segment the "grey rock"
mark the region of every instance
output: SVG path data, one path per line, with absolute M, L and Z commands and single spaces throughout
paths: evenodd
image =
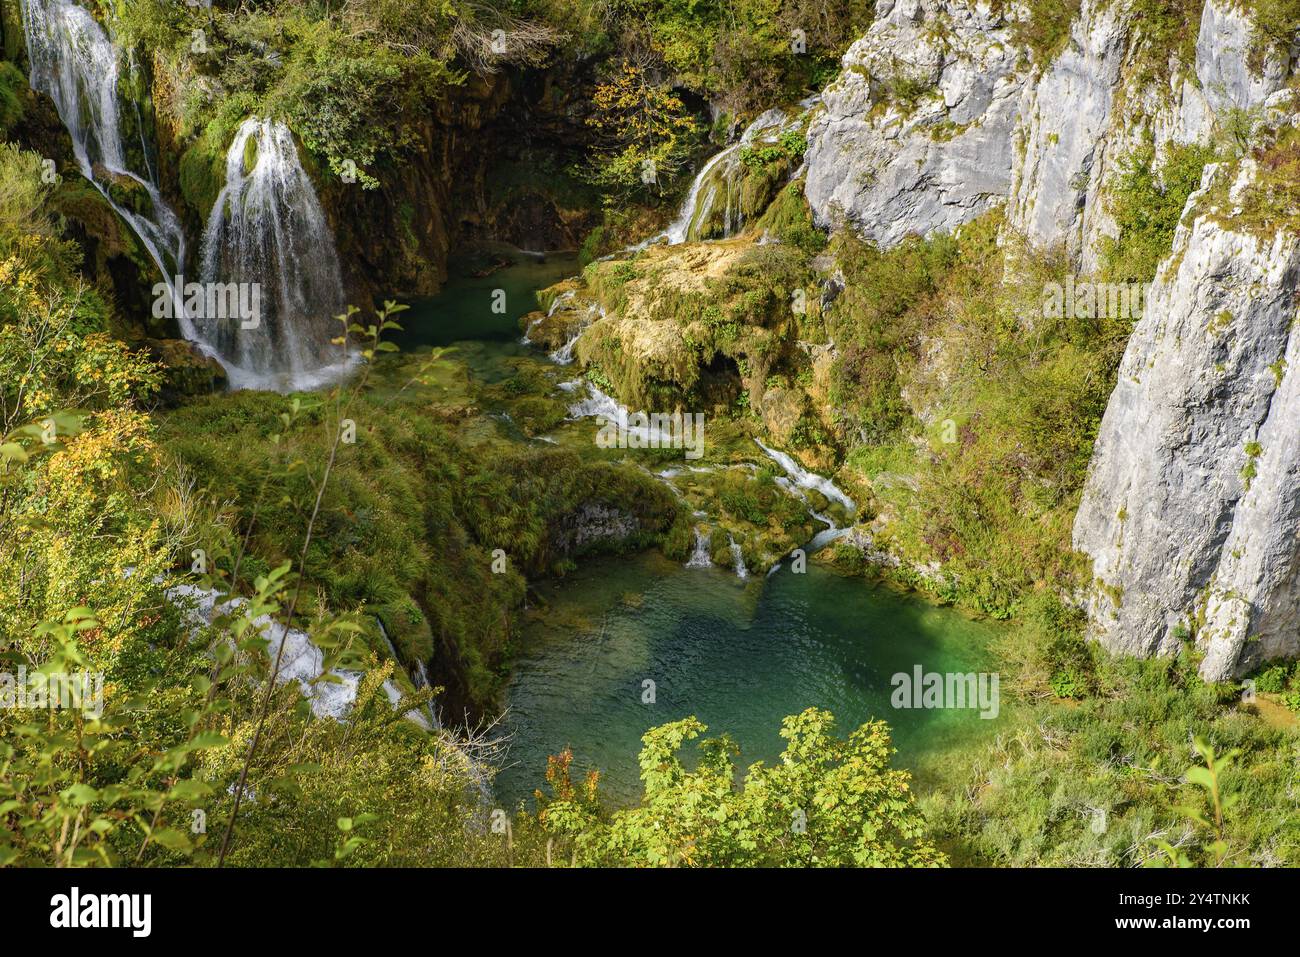
M 1276 56 L 1267 56 L 1258 74 L 1250 66 L 1251 21 L 1246 13 L 1221 0 L 1205 0 L 1196 49 L 1196 73 L 1202 90 L 1212 110 L 1217 113 L 1229 108 L 1249 109 L 1259 105 L 1285 84 L 1288 72 L 1286 63 Z
M 1024 87 L 1017 136 L 1021 143 L 1013 175 L 1008 212 L 1008 225 L 1035 245 L 1052 245 L 1064 242 L 1073 255 L 1079 255 L 1084 244 L 1085 220 L 1089 212 L 1099 207 L 1098 194 L 1103 177 L 1099 175 L 1107 147 L 1107 134 L 1128 36 L 1117 7 L 1086 0 L 1072 28 L 1069 43 L 1036 84 Z
M 1300 449 L 1300 385 L 1290 364 L 1300 361 L 1295 299 L 1300 273 L 1300 239 L 1280 233 L 1272 242 L 1222 226 L 1208 215 L 1179 225 L 1172 257 L 1162 265 L 1144 312 L 1129 341 L 1100 431 L 1074 528 L 1074 545 L 1093 559 L 1094 585 L 1088 597 L 1092 634 L 1111 650 L 1143 656 L 1177 650 L 1179 628 L 1193 629 L 1206 652 L 1201 674 L 1216 681 L 1242 673 L 1267 656 L 1300 652 L 1300 631 L 1297 627 L 1297 535 L 1300 530 Z M 1249 483 L 1244 475 L 1254 441 L 1265 447 L 1254 466 L 1258 473 Z
M 822 104 L 809 126 L 805 192 L 819 225 L 833 225 L 842 217 L 867 239 L 885 246 L 896 244 L 908 235 L 953 228 L 1004 202 L 1011 179 L 1011 137 L 1023 75 L 1016 72 L 1018 56 L 1011 42 L 1006 18 L 986 5 L 959 0 L 884 0 L 868 33 L 845 52 L 840 77 L 823 93 Z M 891 101 L 889 91 L 901 78 L 927 88 L 910 107 Z

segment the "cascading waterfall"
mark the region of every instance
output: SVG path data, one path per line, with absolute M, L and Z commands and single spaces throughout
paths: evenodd
M 676 218 L 664 233 L 653 237 L 644 246 L 664 238 L 671 246 L 699 238 L 699 228 L 708 218 L 720 199 L 725 205 L 723 209 L 723 238 L 733 236 L 745 224 L 738 202 L 739 181 L 742 170 L 741 156 L 744 148 L 756 142 L 776 142 L 787 121 L 786 113 L 776 108 L 763 113 L 748 126 L 738 140 L 710 158 L 697 175 Z
M 773 449 L 756 439 L 756 444 L 787 473 L 776 480 L 781 486 L 800 498 L 808 505 L 810 515 L 827 526 L 815 535 L 804 549 L 811 553 L 847 533 L 848 529 L 840 527 L 832 517 L 814 509 L 804 493 L 808 490 L 815 490 L 827 499 L 841 504 L 851 516 L 856 512 L 856 504 L 829 479 L 805 469 L 786 453 Z
M 71 0 L 22 0 L 23 20 L 31 69 L 30 86 L 50 96 L 71 138 L 77 166 L 133 230 L 152 258 L 171 294 L 174 307 L 181 305 L 174 278 L 184 267 L 185 241 L 179 219 L 160 193 L 144 141 L 143 127 L 137 105 L 136 118 L 142 145 L 141 175 L 132 170 L 122 136 L 119 94 L 119 52 L 103 28 L 88 11 Z M 176 308 L 174 314 L 181 316 L 181 334 L 194 338 L 183 317 L 184 309 Z
M 291 132 L 283 122 L 251 117 L 243 121 L 227 153 L 225 183 L 207 220 L 201 255 L 203 283 L 246 283 L 259 291 L 260 313 L 255 325 L 217 317 L 196 320 L 198 334 L 213 347 L 227 368 L 233 388 L 306 389 L 325 383 L 348 368 L 340 347 L 330 342 L 343 331 L 335 316 L 343 310 L 344 298 L 338 257 L 327 221 L 310 180 L 301 166 Z
M 520 345 L 531 345 L 531 331 L 546 319 L 551 317 L 564 303 L 572 299 L 575 294 L 575 290 L 568 290 L 556 297 L 552 302 L 544 318 L 540 317 L 531 321 L 520 341 Z
M 268 641 L 267 653 L 272 661 L 279 655 L 281 643 L 285 646 L 276 679 L 281 682 L 296 681 L 309 701 L 315 716 L 342 719 L 355 702 L 361 674 L 350 671 L 332 671 L 333 681 L 318 681 L 324 671 L 324 654 L 307 633 L 296 628 L 287 628 L 266 614 L 254 619 L 253 625 Z M 179 584 L 166 589 L 165 596 L 179 606 L 190 628 L 198 630 L 207 627 L 216 615 L 235 613 L 246 605 L 245 599 L 236 597 L 223 600 L 217 591 L 190 584 Z M 392 680 L 385 680 L 383 689 L 390 703 L 396 706 L 402 698 L 400 690 Z M 405 717 L 429 729 L 424 715 L 412 710 Z
M 605 317 L 606 313 L 604 307 L 598 303 L 592 303 L 587 306 L 585 313 L 576 330 L 564 344 L 549 354 L 550 359 L 560 365 L 569 365 L 575 360 L 574 352 L 577 343 L 584 331 L 595 322 Z
M 702 533 L 698 527 L 694 531 L 694 547 L 691 555 L 686 563 L 686 567 L 710 567 L 712 563 L 710 555 L 710 535 Z

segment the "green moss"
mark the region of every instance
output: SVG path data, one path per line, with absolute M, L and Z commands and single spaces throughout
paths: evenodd
M 541 574 L 578 552 L 562 529 L 571 515 L 588 502 L 600 502 L 633 516 L 641 530 L 633 545 L 654 544 L 675 522 L 678 508 L 670 493 L 651 476 L 613 464 L 582 462 L 571 450 L 496 438 L 491 418 L 483 417 L 488 433 L 467 426 L 463 435 L 449 423 L 465 422 L 464 398 L 445 394 L 437 384 L 387 394 L 381 389 L 352 412 L 359 432 L 327 489 L 305 570 L 314 587 L 303 613 L 310 614 L 317 594 L 334 610 L 365 609 L 380 616 L 405 662 L 434 660 L 457 705 L 486 707 L 500 688 L 527 576 Z M 274 395 L 244 392 L 201 398 L 166 417 L 161 436 L 171 451 L 232 503 L 237 529 L 249 523 L 267 465 L 284 457 L 319 463 L 328 453 L 320 408 L 305 412 L 278 446 L 271 443 L 288 400 Z M 263 497 L 248 550 L 272 566 L 297 555 L 306 516 L 297 504 L 312 497 L 311 477 L 301 469 L 282 471 L 272 466 L 273 490 Z M 226 568 L 237 547 L 227 526 L 206 530 L 218 568 Z M 508 553 L 508 571 L 493 572 L 491 552 L 499 547 Z M 629 543 L 597 541 L 583 549 L 624 548 Z M 468 400 L 491 404 L 491 394 Z M 463 381 L 453 370 L 448 381 Z
M 202 217 L 206 217 L 211 211 L 224 184 L 225 166 L 224 152 L 214 152 L 202 137 L 183 152 L 179 162 L 179 177 L 181 193 L 188 206 Z
M 412 596 L 407 595 L 397 602 L 372 608 L 372 612 L 379 618 L 400 656 L 403 664 L 431 661 L 434 655 L 434 642 L 430 624 L 419 604 Z
M 1055 59 L 1068 40 L 1070 27 L 1079 14 L 1080 0 L 1029 0 L 1026 6 L 1027 17 L 1013 21 L 1011 31 L 1012 39 L 1017 45 L 1028 48 L 1034 63 L 1042 67 Z
M 28 84 L 26 78 L 14 64 L 0 60 L 0 136 L 4 135 L 21 120 L 24 114 L 24 101 Z

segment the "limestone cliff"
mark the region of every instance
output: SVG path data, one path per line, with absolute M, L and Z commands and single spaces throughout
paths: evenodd
M 1075 546 L 1093 558 L 1094 585 L 1088 597 L 1093 633 L 1112 649 L 1142 655 L 1176 651 L 1182 638 L 1192 636 L 1205 653 L 1202 675 L 1215 681 L 1237 676 L 1272 658 L 1300 654 L 1300 385 L 1295 370 L 1300 358 L 1297 293 L 1300 288 L 1300 239 L 1293 230 L 1250 230 L 1233 220 L 1234 202 L 1255 185 L 1253 164 L 1242 164 L 1229 190 L 1217 190 L 1232 170 L 1209 167 L 1202 192 L 1194 195 L 1176 237 L 1173 256 L 1161 267 L 1144 315 L 1130 339 L 1100 432 L 1074 531 Z
M 1038 247 L 1063 247 L 1083 274 L 1099 269 L 1104 238 L 1117 232 L 1106 201 L 1122 158 L 1149 142 L 1160 156 L 1172 143 L 1225 144 L 1228 162 L 1207 169 L 1201 191 L 1192 197 L 1130 341 L 1101 428 L 1074 529 L 1074 545 L 1093 560 L 1094 581 L 1086 596 L 1094 635 L 1111 649 L 1144 656 L 1174 650 L 1190 635 L 1205 653 L 1202 673 L 1216 680 L 1242 675 L 1270 658 L 1300 654 L 1300 392 L 1294 369 L 1299 356 L 1300 232 L 1292 193 L 1263 182 L 1289 163 L 1299 116 L 1292 90 L 1298 49 L 1262 43 L 1250 8 L 1225 0 L 1205 0 L 1181 44 L 1160 46 L 1160 33 L 1127 3 L 1084 0 L 1064 39 L 1049 51 L 1025 46 L 1023 25 L 1032 9 L 958 0 L 883 0 L 869 33 L 850 48 L 809 129 L 806 196 L 820 224 L 846 223 L 881 246 L 960 225 L 999 205 L 1005 207 L 1005 229 Z

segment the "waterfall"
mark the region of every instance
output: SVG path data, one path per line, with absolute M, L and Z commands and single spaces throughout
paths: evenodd
M 839 502 L 851 513 L 857 510 L 855 503 L 829 479 L 815 473 L 810 472 L 803 468 L 788 454 L 771 448 L 756 439 L 756 444 L 785 471 L 795 486 L 804 489 L 816 490 L 828 499 Z
M 587 396 L 571 404 L 569 408 L 569 417 L 573 419 L 593 417 L 600 417 L 608 421 L 628 423 L 632 414 L 623 406 L 592 383 L 586 382 Z M 671 428 L 665 430 L 652 422 L 644 426 L 640 425 L 626 424 L 625 429 L 628 436 L 635 436 L 647 447 L 673 447 L 673 443 L 680 440 L 680 436 L 675 436 Z M 559 387 L 567 391 L 574 391 L 584 380 L 574 380 L 570 383 L 561 383 Z M 704 471 L 693 467 L 693 471 Z
M 307 633 L 272 620 L 268 614 L 254 619 L 253 627 L 268 640 L 267 655 L 274 661 L 283 642 L 284 648 L 277 681 L 297 681 L 315 716 L 342 719 L 355 701 L 361 673 L 349 671 L 331 671 L 334 681 L 316 681 L 324 672 L 324 654 Z M 216 614 L 234 614 L 247 603 L 243 598 L 235 597 L 222 601 L 217 591 L 188 584 L 179 584 L 167 589 L 164 595 L 180 608 L 190 627 L 197 630 L 207 627 Z M 393 681 L 385 680 L 383 690 L 394 707 L 401 700 L 401 693 Z M 424 715 L 411 711 L 405 717 L 424 727 Z
M 556 363 L 560 365 L 566 365 L 571 364 L 574 360 L 574 352 L 577 342 L 581 335 L 581 331 L 579 331 L 557 349 L 549 353 L 549 358 Z
M 678 215 L 665 232 L 647 241 L 643 246 L 662 239 L 673 245 L 699 238 L 699 227 L 706 221 L 721 197 L 725 205 L 723 213 L 723 238 L 733 236 L 745 223 L 737 202 L 742 168 L 741 157 L 743 149 L 755 142 L 775 143 L 787 122 L 786 113 L 776 108 L 763 113 L 748 126 L 738 140 L 710 158 L 694 179 Z
M 776 479 L 781 486 L 800 498 L 808 505 L 809 515 L 828 527 L 815 534 L 805 548 L 806 552 L 812 553 L 847 533 L 848 529 L 840 527 L 832 517 L 815 510 L 804 493 L 808 490 L 816 490 L 826 498 L 839 503 L 852 515 L 856 510 L 856 504 L 829 479 L 803 469 L 789 454 L 770 448 L 756 438 L 755 443 L 788 474 L 784 477 Z
M 388 649 L 396 667 L 401 667 L 401 659 L 381 619 L 376 614 L 373 618 L 380 634 Z M 430 686 L 424 662 L 416 660 L 416 673 L 412 679 L 415 688 L 419 690 Z M 429 729 L 440 729 L 441 725 L 434 709 L 432 699 L 426 705 Z M 400 698 L 400 692 L 395 699 L 394 694 L 398 689 L 390 682 L 385 682 L 385 688 L 391 703 L 395 708 Z M 408 716 L 416 714 L 412 712 Z
M 713 174 L 716 168 L 723 165 L 722 176 L 724 184 L 729 180 L 737 165 L 736 159 L 741 144 L 737 143 L 729 146 L 713 156 L 698 173 L 690 188 L 677 217 L 663 235 L 670 245 L 680 244 L 692 238 L 692 227 L 697 224 L 696 214 L 701 205 L 701 197 L 704 196 L 704 213 L 708 213 L 716 194 L 717 184 Z
M 250 116 L 242 122 L 226 155 L 226 181 L 208 218 L 202 244 L 201 263 L 203 283 L 246 283 L 259 291 L 260 315 L 254 327 L 227 319 L 198 320 L 198 334 L 212 346 L 227 367 L 232 388 L 306 389 L 328 382 L 349 367 L 340 348 L 330 342 L 343 331 L 335 317 L 344 307 L 339 261 L 330 229 L 310 180 L 300 163 L 292 135 L 284 123 Z
M 92 183 L 136 234 L 172 293 L 173 305 L 179 305 L 179 294 L 172 277 L 184 268 L 185 240 L 177 215 L 162 197 L 145 147 L 141 175 L 131 169 L 122 135 L 118 88 L 120 53 L 90 12 L 70 0 L 22 0 L 23 20 L 31 69 L 30 86 L 50 96 L 72 140 L 74 156 L 82 174 Z M 188 338 L 192 338 L 183 318 L 180 331 Z M 130 206 L 121 199 L 124 194 L 133 194 Z M 144 144 L 142 124 L 140 131 L 142 148 Z
M 698 527 L 694 529 L 694 547 L 691 555 L 686 563 L 686 567 L 690 568 L 699 567 L 708 567 L 712 565 L 710 554 L 710 534 L 702 533 Z
M 578 327 L 564 344 L 549 354 L 550 359 L 560 365 L 568 365 L 574 361 L 574 350 L 579 339 L 588 326 L 605 317 L 606 312 L 603 306 L 597 302 L 589 303 L 583 316 L 579 321 Z M 566 297 L 562 296 L 552 304 L 548 317 L 555 312 L 556 308 Z M 565 295 L 571 298 L 571 293 Z
M 732 557 L 735 574 L 741 579 L 748 579 L 748 571 L 744 562 L 741 546 L 735 541 L 734 537 L 729 534 L 729 545 Z

